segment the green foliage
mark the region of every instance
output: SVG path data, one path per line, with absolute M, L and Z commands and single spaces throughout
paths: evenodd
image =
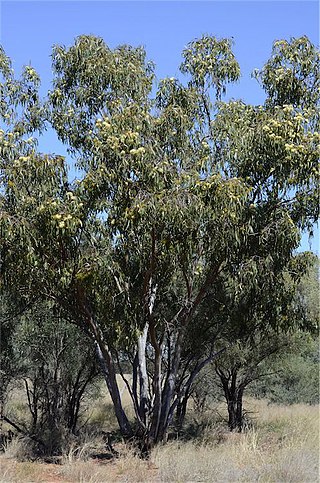
M 225 397 L 228 409 L 230 430 L 243 428 L 243 396 L 248 386 L 252 392 L 251 386 L 265 389 L 264 397 L 269 390 L 269 396 L 274 393 L 279 400 L 279 393 L 286 394 L 286 387 L 293 392 L 291 396 L 293 401 L 315 401 L 317 396 L 317 381 L 318 373 L 315 366 L 306 367 L 305 359 L 298 370 L 294 363 L 305 346 L 305 341 L 300 332 L 304 330 L 315 332 L 319 326 L 318 295 L 318 259 L 310 253 L 302 253 L 291 259 L 283 273 L 279 273 L 274 278 L 274 271 L 267 264 L 267 272 L 262 272 L 260 267 L 260 277 L 253 271 L 251 263 L 248 267 L 243 266 L 242 271 L 234 274 L 232 280 L 226 279 L 228 290 L 223 286 L 209 295 L 207 303 L 211 305 L 211 312 L 206 308 L 205 313 L 214 318 L 201 325 L 206 329 L 204 334 L 199 333 L 196 322 L 189 332 L 185 356 L 202 353 L 205 347 L 209 349 L 211 340 L 224 349 L 214 361 L 211 373 L 207 369 L 199 379 L 193 383 L 190 393 L 199 408 L 203 408 L 210 399 Z M 300 370 L 310 372 L 310 383 L 304 392 L 299 386 L 302 379 Z M 223 318 L 224 326 L 219 325 L 219 317 Z M 268 377 L 274 370 L 278 374 L 273 377 Z M 283 370 L 278 370 L 281 363 L 285 366 Z M 200 321 L 203 314 L 199 313 Z
M 89 395 L 95 381 L 99 374 L 92 342 L 80 332 L 78 328 L 65 321 L 61 316 L 60 311 L 51 305 L 38 303 L 28 310 L 24 311 L 22 316 L 15 318 L 15 325 L 10 337 L 11 351 L 11 361 L 15 368 L 15 374 L 8 373 L 6 365 L 4 369 L 7 376 L 11 376 L 11 388 L 17 384 L 24 389 L 29 416 L 26 421 L 19 421 L 19 414 L 16 414 L 14 408 L 7 408 L 14 423 L 24 426 L 24 431 L 41 444 L 37 451 L 53 454 L 60 452 L 69 434 L 76 434 L 83 407 L 83 399 Z
M 187 47 L 183 52 L 184 62 L 180 65 L 180 70 L 184 73 L 190 74 L 191 78 L 190 85 L 198 88 L 213 87 L 216 91 L 216 97 L 219 98 L 226 92 L 226 84 L 232 82 L 239 80 L 240 76 L 240 68 L 231 49 L 232 43 L 230 39 L 222 39 L 220 40 L 210 36 L 203 36 L 201 39 L 190 42 Z
M 294 404 L 298 403 L 319 404 L 319 340 L 306 337 L 300 343 L 299 350 L 287 355 L 280 354 L 274 361 L 266 361 L 262 369 L 267 375 L 262 379 L 257 380 L 249 389 L 249 393 L 257 397 L 269 399 L 272 402 L 284 404 Z
M 13 354 L 14 354 L 14 348 L 12 338 L 15 329 L 15 325 L 12 317 L 10 304 L 8 298 L 3 294 L 0 300 L 0 341 L 1 345 L 0 356 L 0 411 L 2 416 L 8 393 L 8 388 L 10 384 L 19 374 L 19 368 L 15 362 Z
M 319 329 L 320 300 L 319 296 L 320 278 L 319 267 L 320 269 L 320 262 L 319 257 L 314 257 L 313 263 L 309 267 L 307 272 L 300 282 L 297 289 L 298 291 L 298 301 L 303 307 L 306 313 L 307 320 L 309 321 L 309 325 L 310 331 L 314 331 L 316 334 Z
M 278 105 L 291 104 L 295 106 L 310 107 L 319 103 L 319 77 L 320 73 L 319 66 L 319 62 L 320 58 L 318 49 L 314 46 L 306 36 L 298 38 L 293 38 L 289 41 L 283 40 L 274 41 L 271 57 L 260 72 L 256 70 L 255 75 L 261 82 L 268 95 L 268 102 L 271 105 Z

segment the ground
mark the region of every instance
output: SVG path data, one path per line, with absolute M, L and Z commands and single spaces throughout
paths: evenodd
M 119 452 L 119 458 L 102 457 L 103 453 L 93 459 L 89 443 L 76 451 L 71 450 L 60 459 L 60 464 L 45 463 L 37 461 L 16 461 L 19 454 L 19 442 L 14 442 L 0 458 L 0 483 L 22 482 L 65 483 L 144 482 L 150 483 L 157 482 L 253 482 L 314 483 L 319 480 L 319 407 L 303 405 L 283 406 L 271 405 L 264 401 L 248 400 L 247 404 L 253 415 L 253 427 L 242 434 L 230 434 L 223 423 L 215 418 L 214 409 L 203 416 L 206 422 L 202 434 L 192 439 L 174 440 L 154 450 L 150 461 L 141 461 L 131 449 L 119 443 L 116 448 Z

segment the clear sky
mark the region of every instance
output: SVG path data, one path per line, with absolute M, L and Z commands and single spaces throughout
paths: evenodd
M 253 69 L 261 67 L 270 55 L 273 40 L 307 35 L 315 44 L 319 45 L 319 1 L 300 0 L 239 1 L 151 1 L 54 1 L 28 1 L 0 0 L 0 40 L 6 52 L 13 61 L 13 66 L 17 74 L 23 65 L 31 63 L 41 76 L 44 90 L 50 88 L 51 70 L 50 52 L 54 44 L 71 45 L 75 37 L 82 34 L 100 35 L 111 48 L 124 43 L 135 45 L 143 45 L 146 49 L 149 59 L 156 63 L 156 73 L 158 78 L 166 76 L 179 76 L 178 69 L 181 59 L 181 52 L 188 42 L 206 33 L 221 37 L 233 37 L 235 43 L 234 50 L 242 71 L 242 77 L 239 84 L 229 89 L 228 96 L 242 99 L 247 102 L 258 104 L 263 102 L 263 93 L 257 83 L 250 75 Z M 40 146 L 48 151 L 57 152 L 62 151 L 52 132 Z M 318 230 L 312 244 L 312 248 L 319 253 Z M 302 248 L 309 249 L 308 240 L 304 237 Z

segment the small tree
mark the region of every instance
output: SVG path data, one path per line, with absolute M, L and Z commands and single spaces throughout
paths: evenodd
M 263 362 L 280 352 L 288 352 L 291 348 L 294 342 L 293 338 L 287 335 L 266 331 L 266 333 L 252 336 L 250 341 L 242 339 L 234 341 L 227 354 L 218 361 L 215 365 L 215 371 L 219 379 L 227 405 L 228 415 L 228 426 L 231 431 L 237 430 L 241 432 L 245 424 L 243 401 L 244 392 L 251 383 L 258 379 L 265 377 L 268 373 L 264 372 L 264 366 Z
M 214 359 L 213 365 L 220 382 L 221 388 L 227 403 L 229 416 L 229 426 L 231 430 L 242 428 L 242 415 L 243 395 L 246 387 L 258 378 L 262 377 L 264 361 L 280 351 L 288 353 L 295 344 L 291 333 L 302 327 L 312 329 L 317 321 L 311 321 L 308 312 L 297 291 L 297 284 L 315 258 L 310 253 L 304 253 L 292 259 L 283 273 L 275 273 L 263 259 L 254 263 L 242 264 L 241 271 L 234 268 L 228 276 L 225 272 L 224 278 L 207 295 L 205 311 L 207 321 L 201 324 L 201 332 L 199 332 L 199 323 L 195 322 L 193 329 L 189 331 L 185 357 L 201 358 L 210 352 L 210 344 L 214 343 L 216 349 L 222 348 L 218 357 Z M 187 402 L 194 389 L 193 384 L 181 402 L 181 410 L 178 418 L 180 427 L 185 416 Z M 200 312 L 200 319 L 205 316 Z
M 93 383 L 97 378 L 100 372 L 95 358 L 94 347 L 78 329 L 66 322 L 54 308 L 47 305 L 38 304 L 29 311 L 25 311 L 20 321 L 16 322 L 16 327 L 11 339 L 12 347 L 12 360 L 19 371 L 12 383 L 23 382 L 30 418 L 30 424 L 24 425 L 23 431 L 41 444 L 40 451 L 55 454 L 60 452 L 68 434 L 77 432 L 80 411 L 83 400 L 88 394 Z M 3 414 L 4 420 L 12 424 L 11 420 Z M 20 421 L 14 421 L 15 426 L 21 428 Z
M 3 293 L 0 300 L 0 340 L 1 344 L 0 357 L 0 420 L 2 426 L 2 418 L 5 410 L 5 406 L 7 399 L 9 386 L 13 379 L 15 379 L 19 373 L 19 368 L 15 363 L 13 354 L 14 350 L 12 342 L 12 335 L 15 329 L 14 318 L 9 307 L 8 299 Z
M 293 258 L 283 275 L 282 280 L 278 277 L 277 282 L 273 287 L 258 296 L 247 293 L 247 288 L 252 284 L 243 285 L 240 299 L 233 293 L 232 298 L 227 305 L 229 313 L 229 325 L 225 332 L 222 336 L 228 348 L 214 364 L 227 403 L 229 419 L 228 423 L 231 430 L 237 429 L 241 431 L 243 424 L 243 395 L 247 387 L 255 381 L 267 376 L 269 371 L 265 367 L 272 367 L 272 362 L 298 352 L 303 345 L 303 337 L 302 330 L 308 330 L 313 334 L 318 328 L 318 317 L 311 310 L 306 298 L 301 298 L 301 290 L 308 277 L 301 274 L 310 272 L 310 268 L 314 266 L 315 258 L 311 253 L 303 253 Z M 234 279 L 233 284 L 237 285 L 238 281 Z

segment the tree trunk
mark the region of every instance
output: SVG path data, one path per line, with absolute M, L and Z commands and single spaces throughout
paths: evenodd
M 119 427 L 121 433 L 124 438 L 130 438 L 134 435 L 131 426 L 122 406 L 121 398 L 116 376 L 116 371 L 111 352 L 107 344 L 104 339 L 103 334 L 99 326 L 96 322 L 92 314 L 83 289 L 81 286 L 78 285 L 76 294 L 78 303 L 82 310 L 88 330 L 94 340 L 97 357 L 111 397 Z
M 96 349 L 98 358 L 102 371 L 104 377 L 113 403 L 115 413 L 121 433 L 124 438 L 130 438 L 133 436 L 133 432 L 131 426 L 122 406 L 120 394 L 118 384 L 116 379 L 116 375 L 115 368 L 107 348 L 103 347 L 103 351 L 96 341 Z
M 228 417 L 228 424 L 230 431 L 239 430 L 237 431 L 242 431 L 242 400 L 244 388 L 241 384 L 237 386 L 237 371 L 235 368 L 227 375 L 220 370 L 215 369 L 217 373 L 220 378 L 224 392 L 225 398 L 227 403 Z
M 236 415 L 236 421 L 237 427 L 239 432 L 241 432 L 243 428 L 243 396 L 244 388 L 240 387 L 239 387 L 237 396 Z
M 155 439 L 155 442 L 163 441 L 165 439 L 169 423 L 170 408 L 171 406 L 174 393 L 176 386 L 176 382 L 177 374 L 179 369 L 181 357 L 182 344 L 184 337 L 184 329 L 182 328 L 177 336 L 176 343 L 174 349 L 174 355 L 172 365 L 168 373 L 162 396 L 161 412 L 159 421 L 158 432 Z
M 237 427 L 237 422 L 236 403 L 235 396 L 230 394 L 228 400 L 227 399 L 228 417 L 228 424 L 230 431 L 234 431 Z
M 147 322 L 142 333 L 138 338 L 137 347 L 138 345 L 138 357 L 139 379 L 140 401 L 138 408 L 140 417 L 142 422 L 146 425 L 148 424 L 147 417 L 149 406 L 148 382 L 148 378 L 146 364 L 146 346 L 147 338 L 149 327 L 149 323 Z
M 177 405 L 176 414 L 176 425 L 179 432 L 182 428 L 183 424 L 185 420 L 187 405 L 189 398 L 190 394 L 186 394 L 182 399 L 180 399 Z
M 237 430 L 235 431 L 241 432 L 243 428 L 243 390 L 241 387 L 232 392 L 229 391 L 227 402 L 228 408 L 228 425 L 231 431 Z

